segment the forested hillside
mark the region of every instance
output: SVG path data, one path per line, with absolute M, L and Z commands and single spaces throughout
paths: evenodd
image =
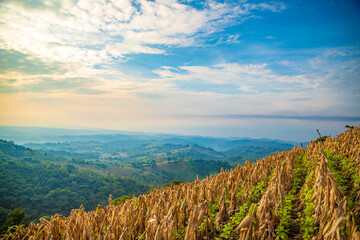
M 175 180 L 185 181 L 194 181 L 197 177 L 201 179 L 218 172 L 221 168 L 230 169 L 228 162 L 185 159 L 181 157 L 157 157 L 156 161 L 150 158 L 136 161 L 131 164 L 117 164 L 115 160 L 105 162 L 101 161 L 78 159 L 69 159 L 47 153 L 43 153 L 32 149 L 17 145 L 9 141 L 0 140 L 0 228 L 14 209 L 19 208 L 26 213 L 24 222 L 34 221 L 42 217 L 57 214 L 68 216 L 71 210 L 79 208 L 82 204 L 87 211 L 96 209 L 98 203 L 103 206 L 108 204 L 108 198 L 110 194 L 115 198 L 127 195 L 132 196 L 142 194 L 152 188 L 161 186 Z
M 99 204 L 105 205 L 110 194 L 117 196 L 138 194 L 146 192 L 150 186 L 131 179 L 113 175 L 102 175 L 88 169 L 80 169 L 70 164 L 63 163 L 58 159 L 51 156 L 46 156 L 40 153 L 24 147 L 16 145 L 10 142 L 0 141 L 1 146 L 0 149 L 0 202 L 1 210 L 3 214 L 20 206 L 26 213 L 28 221 L 43 216 L 57 214 L 68 215 L 71 209 L 77 208 L 82 205 L 89 210 L 94 209 Z M 2 218 L 2 223 L 4 222 L 4 218 Z
M 180 157 L 187 158 L 209 160 L 227 160 L 232 157 L 255 160 L 266 156 L 272 153 L 285 150 L 289 150 L 295 145 L 288 143 L 283 143 L 274 141 L 253 139 L 228 141 L 219 139 L 210 143 L 204 140 L 185 139 L 181 140 L 173 139 L 160 140 L 148 140 L 144 141 L 137 140 L 101 142 L 97 141 L 92 141 L 45 143 L 40 144 L 36 143 L 29 143 L 24 145 L 30 148 L 49 153 L 53 155 L 69 158 L 91 159 L 112 160 L 116 160 L 124 162 L 135 162 L 144 158 L 163 156 L 176 155 Z
M 55 215 L 50 220 L 42 219 L 39 224 L 30 224 L 28 228 L 20 227 L 13 233 L 6 235 L 4 239 L 22 239 L 26 236 L 38 239 L 277 239 L 360 239 L 360 128 L 356 127 L 334 138 L 328 137 L 311 143 L 305 148 L 295 147 L 291 150 L 271 155 L 252 164 L 248 162 L 243 166 L 211 176 L 203 180 L 153 190 L 149 193 L 112 205 L 99 207 L 94 211 L 87 212 L 82 208 L 72 211 L 70 216 L 65 218 Z

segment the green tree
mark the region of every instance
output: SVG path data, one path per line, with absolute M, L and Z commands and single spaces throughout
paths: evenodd
M 179 180 L 173 180 L 173 181 L 164 185 L 163 184 L 163 188 L 172 186 L 179 185 L 183 182 Z
M 124 203 L 127 199 L 131 199 L 134 197 L 130 196 L 125 195 L 125 196 L 120 197 L 115 199 L 111 201 L 111 205 L 117 205 L 121 203 Z
M 7 215 L 9 216 L 5 223 L 2 227 L 1 232 L 4 233 L 10 228 L 14 226 L 16 226 L 24 224 L 23 220 L 25 216 L 25 212 L 20 208 L 16 208 L 11 212 Z

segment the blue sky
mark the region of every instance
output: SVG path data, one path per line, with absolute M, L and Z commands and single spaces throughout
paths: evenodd
M 108 0 L 45 0 L 18 1 L 2 0 L 0 6 L 0 125 L 11 125 L 59 127 L 86 127 L 215 136 L 265 137 L 295 140 L 306 140 L 315 136 L 315 128 L 321 129 L 324 134 L 336 134 L 344 130 L 344 124 L 360 125 L 360 1 L 339 1 L 247 1 L 135 0 L 112 1 Z

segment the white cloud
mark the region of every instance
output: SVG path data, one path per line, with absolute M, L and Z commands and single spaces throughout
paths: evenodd
M 182 66 L 177 69 L 163 67 L 160 69 L 153 71 L 161 77 L 170 81 L 190 81 L 199 80 L 214 84 L 225 84 L 236 85 L 239 89 L 245 85 L 247 87 L 240 90 L 249 92 L 250 86 L 251 86 L 252 92 L 276 91 L 280 90 L 297 91 L 307 88 L 313 88 L 317 87 L 319 83 L 317 82 L 318 76 L 308 74 L 292 76 L 275 74 L 266 64 L 246 64 L 242 65 L 235 63 L 225 63 L 212 66 Z M 296 84 L 296 86 L 288 85 L 290 84 Z
M 286 7 L 284 3 L 282 2 L 274 3 L 273 1 L 271 4 L 267 3 L 254 4 L 250 4 L 250 9 L 254 9 L 269 10 L 274 12 L 278 12 L 282 10 L 286 9 Z
M 107 53 L 114 57 L 124 57 L 124 55 L 133 53 L 137 53 L 156 54 L 160 54 L 165 53 L 165 51 L 157 48 L 154 48 L 134 43 L 127 44 L 119 43 L 114 43 L 116 44 L 112 44 L 106 45 L 103 51 L 105 53 Z
M 0 8 L 2 19 L 0 41 L 0 48 L 19 51 L 26 54 L 34 55 L 48 61 L 75 62 L 90 66 L 94 64 L 105 63 L 111 60 L 111 56 L 116 57 L 122 57 L 126 54 L 142 53 L 153 54 L 161 54 L 165 51 L 158 46 L 189 46 L 201 43 L 201 38 L 222 29 L 230 24 L 238 23 L 257 10 L 261 11 L 265 10 L 278 11 L 282 9 L 282 4 L 276 3 L 266 3 L 252 4 L 240 2 L 235 4 L 206 1 L 202 9 L 198 9 L 174 0 L 168 1 L 126 0 L 116 1 L 94 0 L 81 0 L 77 1 L 66 0 L 62 1 L 40 1 L 45 7 L 39 9 L 9 1 L 4 2 Z M 227 42 L 238 42 L 238 35 L 228 37 Z
M 276 38 L 270 35 L 268 36 L 266 36 L 265 39 L 270 39 L 271 40 Z
M 241 91 L 249 93 L 256 93 L 256 91 L 250 86 L 245 85 L 238 88 L 240 91 Z
M 358 56 L 360 55 L 360 51 L 359 48 L 349 47 L 344 47 L 340 48 L 336 48 L 326 49 L 323 54 L 324 57 L 337 57 L 354 56 Z

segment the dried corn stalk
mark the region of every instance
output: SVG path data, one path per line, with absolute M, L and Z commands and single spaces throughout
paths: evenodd
M 347 238 L 360 239 L 360 234 L 356 226 L 356 222 L 360 212 L 360 189 L 353 185 L 357 195 L 355 199 L 356 209 L 349 211 L 346 194 L 338 188 L 327 161 L 323 154 L 321 149 L 330 149 L 338 154 L 344 153 L 356 166 L 360 166 L 360 128 L 356 127 L 332 139 L 330 137 L 322 144 L 312 142 L 304 149 L 298 148 L 271 155 L 254 163 L 246 162 L 245 166 L 239 166 L 230 171 L 223 171 L 216 175 L 190 183 L 186 183 L 151 192 L 129 200 L 116 206 L 110 205 L 103 208 L 99 206 L 95 211 L 85 212 L 83 208 L 72 211 L 68 217 L 61 217 L 56 215 L 49 221 L 42 218 L 38 224 L 31 223 L 27 228 L 19 227 L 15 232 L 4 236 L 3 239 L 134 239 L 213 239 L 219 236 L 221 230 L 249 196 L 249 190 L 254 186 L 263 181 L 267 181 L 267 187 L 260 199 L 247 213 L 245 218 L 233 228 L 235 235 L 241 239 L 275 239 L 274 228 L 279 220 L 275 213 L 283 204 L 284 197 L 290 189 L 293 178 L 293 169 L 295 165 L 295 158 L 301 154 L 305 154 L 308 158 L 306 169 L 309 173 L 310 178 L 302 187 L 300 195 L 304 193 L 304 189 L 310 187 L 314 189 L 312 200 L 315 206 L 313 216 L 318 227 L 315 233 L 314 239 L 338 239 Z M 214 218 L 209 217 L 210 205 L 215 209 Z M 198 233 L 199 227 L 203 222 L 206 231 Z M 299 208 L 303 204 L 303 200 L 299 200 Z M 360 167 L 356 172 L 360 177 Z M 244 194 L 238 195 L 240 189 Z

